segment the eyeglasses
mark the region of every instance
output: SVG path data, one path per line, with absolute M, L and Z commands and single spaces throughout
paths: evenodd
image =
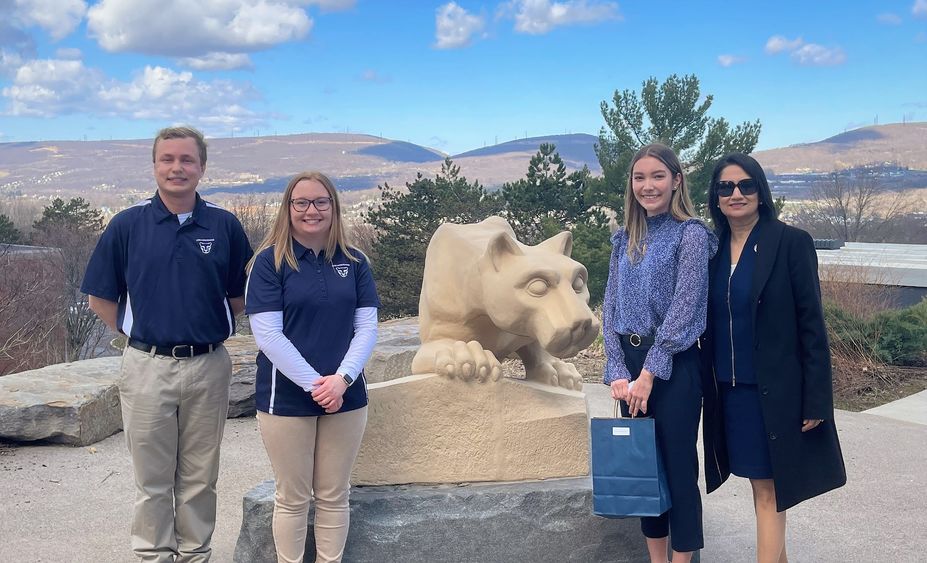
M 314 205 L 317 211 L 327 211 L 331 206 L 332 202 L 332 198 L 328 197 L 322 197 L 311 200 L 303 198 L 291 199 L 290 203 L 294 210 L 298 212 L 303 212 L 307 211 L 310 205 Z
M 747 178 L 739 181 L 740 182 L 724 181 L 719 181 L 714 184 L 714 189 L 718 196 L 723 197 L 731 197 L 735 188 L 738 188 L 743 196 L 748 196 L 757 193 L 758 189 L 758 184 L 753 178 Z

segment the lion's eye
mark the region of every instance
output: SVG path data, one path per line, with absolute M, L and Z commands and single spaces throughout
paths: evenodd
M 548 292 L 549 288 L 548 284 L 545 280 L 541 279 L 533 279 L 526 287 L 528 293 L 534 296 L 539 297 L 544 295 Z
M 577 276 L 574 280 L 572 286 L 575 292 L 579 293 L 585 288 L 586 282 L 581 276 Z

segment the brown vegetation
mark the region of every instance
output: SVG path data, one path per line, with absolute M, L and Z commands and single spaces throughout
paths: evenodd
M 66 335 L 66 329 L 61 313 L 61 294 L 63 283 L 60 269 L 49 259 L 51 251 L 40 249 L 25 253 L 14 253 L 10 246 L 0 245 L 0 375 L 36 368 L 61 361 L 64 355 L 64 342 Z

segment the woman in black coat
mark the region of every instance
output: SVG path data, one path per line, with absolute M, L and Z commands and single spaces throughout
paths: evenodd
M 702 348 L 706 362 L 703 425 L 707 492 L 716 490 L 731 473 L 751 479 L 757 523 L 757 560 L 785 563 L 786 510 L 804 500 L 846 484 L 846 475 L 834 421 L 830 355 L 821 302 L 816 255 L 810 234 L 779 222 L 765 174 L 757 161 L 744 154 L 732 154 L 722 159 L 714 169 L 709 196 L 710 211 L 720 242 L 719 251 L 710 263 L 708 323 Z

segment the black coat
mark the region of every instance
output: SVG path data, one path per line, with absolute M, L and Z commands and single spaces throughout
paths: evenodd
M 756 246 L 756 259 L 751 294 L 754 335 L 754 360 L 763 418 L 771 458 L 778 510 L 783 511 L 807 499 L 846 484 L 846 473 L 834 421 L 831 365 L 829 348 L 821 302 L 816 255 L 812 239 L 808 233 L 773 219 L 761 219 Z M 723 418 L 713 367 L 712 346 L 709 340 L 713 324 L 710 314 L 702 348 L 705 362 L 703 438 L 705 453 L 705 477 L 708 493 L 718 488 L 729 476 Z M 726 278 L 716 273 L 719 253 L 710 262 L 710 284 L 727 283 Z M 809 432 L 801 433 L 803 419 L 824 419 L 823 423 Z M 724 236 L 720 244 L 729 244 L 729 236 Z

